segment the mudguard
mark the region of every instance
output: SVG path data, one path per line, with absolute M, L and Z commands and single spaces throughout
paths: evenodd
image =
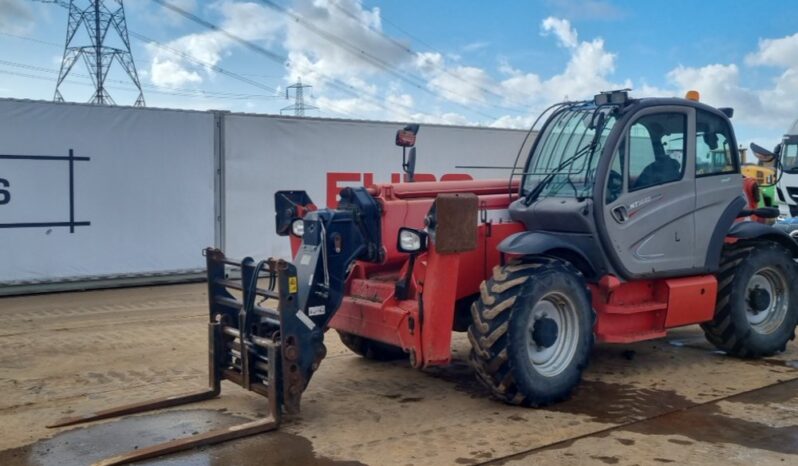
M 770 225 L 749 221 L 735 223 L 730 229 L 727 236 L 733 238 L 740 240 L 765 239 L 777 242 L 785 247 L 792 252 L 793 257 L 798 257 L 798 242 L 794 239 L 785 231 L 774 227 Z
M 600 269 L 590 257 L 580 246 L 569 240 L 553 234 L 542 232 L 532 232 L 526 231 L 513 234 L 504 239 L 498 246 L 499 251 L 505 254 L 520 255 L 524 256 L 544 254 L 563 258 L 571 262 L 583 273 L 589 277 L 595 277 Z

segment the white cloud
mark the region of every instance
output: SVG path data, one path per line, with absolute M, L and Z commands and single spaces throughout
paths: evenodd
M 669 72 L 667 76 L 670 81 L 677 86 L 678 95 L 683 95 L 688 90 L 694 89 L 700 92 L 702 101 L 714 106 L 723 107 L 735 107 L 745 115 L 760 114 L 762 109 L 756 93 L 741 86 L 739 68 L 734 64 L 725 65 L 721 64 L 712 64 L 697 68 L 693 68 L 680 66 Z
M 525 129 L 529 129 L 535 121 L 538 115 L 527 115 L 515 116 L 505 115 L 498 118 L 490 124 L 491 127 L 504 128 Z
M 773 79 L 770 86 L 756 89 L 746 87 L 740 82 L 743 73 L 737 64 L 712 64 L 701 67 L 690 67 L 678 66 L 668 73 L 668 80 L 677 88 L 679 96 L 689 89 L 699 90 L 703 101 L 714 106 L 735 108 L 735 121 L 755 127 L 783 131 L 798 115 L 798 33 L 786 37 L 760 40 L 756 51 L 746 56 L 745 63 L 750 67 L 769 66 L 785 69 L 781 74 Z
M 567 63 L 559 72 L 546 76 L 518 67 L 500 58 L 495 70 L 466 65 L 453 55 L 434 52 L 408 54 L 407 49 L 384 36 L 379 7 L 365 8 L 360 0 L 293 0 L 293 10 L 319 31 L 320 35 L 278 12 L 253 1 L 218 0 L 205 8 L 222 15 L 221 27 L 249 40 L 268 44 L 280 41 L 288 58 L 284 81 L 290 83 L 301 77 L 320 96 L 313 103 L 326 112 L 334 112 L 354 117 L 454 124 L 474 124 L 467 115 L 451 111 L 452 103 L 473 108 L 475 113 L 498 113 L 502 116 L 481 123 L 496 126 L 525 128 L 529 126 L 542 108 L 562 99 L 587 99 L 602 90 L 632 87 L 636 97 L 683 95 L 688 88 L 700 90 L 703 101 L 716 106 L 731 106 L 737 110 L 735 120 L 764 128 L 785 127 L 798 113 L 798 35 L 760 40 L 757 50 L 746 56 L 745 65 L 777 67 L 782 70 L 769 86 L 756 90 L 742 84 L 746 69 L 735 63 L 715 63 L 697 67 L 675 66 L 665 77 L 665 86 L 652 86 L 643 81 L 634 86 L 631 80 L 614 78 L 618 58 L 601 37 L 581 38 L 571 22 L 563 17 L 549 17 L 540 22 L 540 33 L 567 55 Z M 154 83 L 167 86 L 200 83 L 208 77 L 203 68 L 168 52 L 152 49 L 153 58 L 149 72 Z M 216 65 L 239 46 L 219 32 L 209 31 L 179 37 L 168 45 L 204 62 Z M 430 98 L 383 67 L 362 59 L 366 55 L 377 57 L 393 70 L 410 75 L 436 97 Z M 568 0 L 567 5 L 580 4 L 599 9 L 608 7 L 607 2 Z M 521 107 L 528 111 L 513 114 L 488 108 L 499 105 Z M 486 43 L 474 42 L 461 47 L 460 51 L 480 50 Z M 0 7 L 15 1 L 0 0 Z M 190 7 L 194 0 L 180 0 Z M 354 93 L 342 92 L 341 84 Z M 340 83 L 330 87 L 332 78 Z
M 379 8 L 365 9 L 360 0 L 295 0 L 293 12 L 302 17 L 302 22 L 290 19 L 287 24 L 284 46 L 289 52 L 289 72 L 286 78 L 289 82 L 308 75 L 314 76 L 314 84 L 323 87 L 326 80 L 359 76 L 373 76 L 384 72 L 384 66 L 398 67 L 408 62 L 411 57 L 404 49 L 381 34 L 382 28 Z
M 418 123 L 453 125 L 464 126 L 473 126 L 478 125 L 478 123 L 457 112 L 443 112 L 438 114 L 422 113 L 418 113 L 412 114 L 408 120 Z
M 29 2 L 24 0 L 0 0 L 0 29 L 12 33 L 23 33 L 28 31 L 33 25 L 35 18 L 34 14 Z
M 514 68 L 505 60 L 500 61 L 499 71 L 508 77 L 499 83 L 509 103 L 531 105 L 536 109 L 545 104 L 560 100 L 589 98 L 599 91 L 632 86 L 630 82 L 614 83 L 609 78 L 615 70 L 616 54 L 607 51 L 603 39 L 597 38 L 590 41 L 579 41 L 577 32 L 567 20 L 550 17 L 544 20 L 541 27 L 544 35 L 551 33 L 555 35 L 559 43 L 569 51 L 570 57 L 565 69 L 560 73 L 545 79 L 534 73 L 522 71 Z M 506 117 L 500 121 L 520 121 Z
M 485 103 L 487 98 L 485 90 L 492 85 L 492 80 L 486 71 L 480 68 L 468 66 L 456 66 L 448 70 L 441 70 L 434 72 L 428 83 L 428 88 L 432 89 L 445 99 L 454 102 L 462 104 Z
M 778 39 L 768 39 L 760 40 L 757 51 L 746 56 L 746 63 L 750 65 L 765 65 L 790 68 L 798 65 L 798 33 Z
M 747 117 L 754 125 L 762 127 L 778 127 L 783 131 L 798 115 L 798 33 L 780 38 L 759 39 L 758 50 L 746 56 L 745 63 L 751 66 L 769 66 L 783 69 L 782 73 L 773 79 L 771 87 L 752 92 L 758 100 L 759 105 L 754 108 L 742 108 L 746 113 L 751 112 Z
M 578 44 L 578 36 L 576 30 L 572 28 L 569 20 L 552 17 L 547 17 L 542 24 L 542 34 L 545 35 L 552 33 L 556 36 L 562 46 L 570 48 L 575 48 Z
M 192 61 L 163 48 L 152 45 L 147 46 L 153 56 L 150 66 L 150 78 L 154 84 L 167 87 L 175 87 L 187 84 L 203 82 L 204 77 L 201 72 L 205 66 L 196 64 L 197 61 L 210 67 L 216 65 L 239 43 L 219 31 L 209 31 L 182 36 L 166 44 L 169 49 L 175 49 L 191 57 Z M 228 0 L 211 3 L 210 8 L 223 16 L 220 27 L 245 40 L 272 42 L 283 24 L 268 8 L 253 2 L 237 2 Z
M 484 41 L 477 41 L 466 44 L 460 49 L 464 52 L 472 53 L 486 48 L 491 45 L 490 42 Z
M 316 99 L 313 103 L 323 111 L 341 114 L 345 116 L 354 116 L 364 118 L 368 115 L 374 114 L 380 110 L 380 107 L 371 101 L 360 97 L 342 98 L 336 99 L 323 96 Z
M 151 81 L 158 86 L 167 87 L 178 87 L 190 83 L 201 83 L 203 79 L 198 72 L 189 70 L 177 60 L 156 56 L 153 59 L 148 73 Z

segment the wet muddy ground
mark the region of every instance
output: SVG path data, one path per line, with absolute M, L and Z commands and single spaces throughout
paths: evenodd
M 759 361 L 735 360 L 715 351 L 704 340 L 699 328 L 676 330 L 667 339 L 622 346 L 601 345 L 596 349 L 585 379 L 571 400 L 547 409 L 522 409 L 499 404 L 476 382 L 467 363 L 468 341 L 459 334 L 454 339 L 455 360 L 450 366 L 422 372 L 410 369 L 405 362 L 375 363 L 348 353 L 333 332 L 327 335 L 329 354 L 304 395 L 301 415 L 286 419 L 279 431 L 141 463 L 157 465 L 333 465 L 546 464 L 798 464 L 798 345 L 791 343 L 785 354 Z M 151 444 L 267 416 L 266 401 L 225 382 L 220 398 L 179 408 L 75 427 L 48 430 L 44 426 L 56 418 L 201 388 L 206 382 L 206 303 L 203 285 L 181 285 L 0 299 L 0 465 L 83 465 Z

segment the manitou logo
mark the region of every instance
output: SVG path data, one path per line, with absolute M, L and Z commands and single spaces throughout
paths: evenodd
M 350 186 L 370 186 L 374 184 L 374 173 L 345 172 L 327 172 L 326 206 L 333 207 L 337 204 L 337 196 L 342 188 Z M 441 176 L 440 181 L 454 181 L 473 180 L 472 176 L 468 174 L 454 174 L 445 174 Z M 415 182 L 438 181 L 434 174 L 424 173 L 415 173 Z M 391 173 L 390 183 L 398 183 L 402 181 L 402 174 L 398 173 Z

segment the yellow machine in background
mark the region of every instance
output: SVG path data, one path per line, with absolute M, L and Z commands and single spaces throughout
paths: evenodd
M 760 186 L 768 186 L 776 184 L 776 170 L 773 168 L 750 164 L 742 165 L 742 172 L 745 177 L 754 178 Z

